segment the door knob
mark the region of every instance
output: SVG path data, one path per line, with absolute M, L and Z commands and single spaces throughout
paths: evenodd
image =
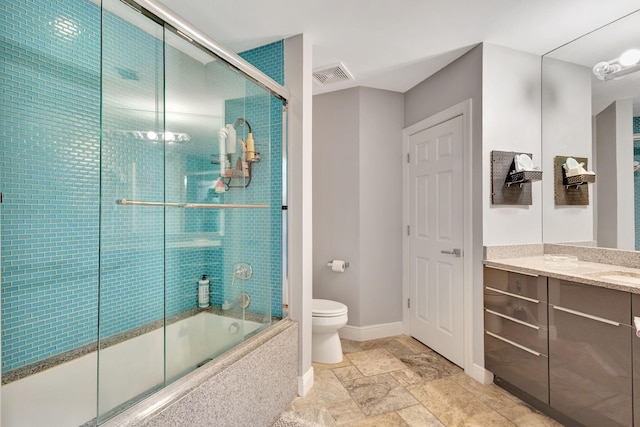
M 448 254 L 453 255 L 457 257 L 461 257 L 461 250 L 456 248 L 451 251 L 441 250 L 441 253 L 446 254 Z

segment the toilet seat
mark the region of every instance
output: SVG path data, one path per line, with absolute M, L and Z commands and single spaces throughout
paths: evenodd
M 336 317 L 341 316 L 347 314 L 348 310 L 346 305 L 336 301 L 321 299 L 312 299 L 312 317 Z

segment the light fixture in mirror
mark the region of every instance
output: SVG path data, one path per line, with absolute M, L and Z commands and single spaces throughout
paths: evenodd
M 582 243 L 617 249 L 640 250 L 640 172 L 634 172 L 634 162 L 640 162 L 640 140 L 634 141 L 634 133 L 640 133 L 640 74 L 634 71 L 640 71 L 640 11 L 636 11 L 545 54 L 542 61 L 542 168 L 552 170 L 554 157 L 566 153 L 592 159 L 591 169 L 598 171 L 598 180 L 593 185 L 593 196 L 590 204 L 581 206 L 555 206 L 554 201 L 554 187 L 551 179 L 543 180 L 543 242 L 548 243 Z M 616 59 L 602 62 L 610 57 Z
M 613 79 L 617 79 L 640 70 L 640 64 L 637 63 L 640 61 L 640 50 L 636 49 L 629 49 L 623 53 L 620 57 L 609 61 L 598 62 L 593 68 L 594 75 L 601 81 L 608 81 Z

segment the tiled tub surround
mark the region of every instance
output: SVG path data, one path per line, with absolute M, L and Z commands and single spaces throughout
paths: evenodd
M 100 351 L 164 327 L 169 326 L 202 313 L 208 313 L 233 320 L 244 320 L 260 324 L 258 331 L 281 320 L 279 317 L 271 317 L 271 323 L 264 323 L 265 319 L 264 315 L 251 312 L 244 312 L 236 307 L 231 310 L 223 310 L 219 307 L 211 306 L 205 308 L 196 307 L 174 315 L 148 323 L 101 340 L 100 345 Z M 1 380 L 3 386 L 54 367 L 81 357 L 96 351 L 98 343 L 94 342 L 34 363 L 3 373 Z M 254 333 L 245 332 L 245 338 L 251 337 Z M 211 329 L 210 333 L 217 332 Z
M 30 369 L 21 369 L 10 377 L 14 380 L 3 387 L 2 395 L 5 405 L 2 415 L 2 424 L 8 426 L 44 425 L 54 420 L 57 425 L 80 425 L 95 418 L 96 393 L 100 391 L 99 412 L 103 416 L 118 412 L 129 399 L 138 398 L 163 386 L 165 382 L 170 383 L 176 378 L 206 363 L 245 339 L 259 333 L 263 324 L 243 319 L 240 312 L 235 318 L 213 314 L 218 310 L 206 309 L 173 317 L 165 332 L 162 328 L 163 322 L 156 322 L 101 343 L 99 381 L 94 374 L 98 356 L 95 345 L 84 354 L 68 355 L 69 361 L 62 357 L 54 358 L 48 366 L 44 363 Z M 22 378 L 16 378 L 19 374 L 30 374 Z M 65 378 L 64 386 L 60 385 L 60 378 Z M 166 368 L 164 361 L 166 339 Z M 30 372 L 36 368 L 41 370 L 37 373 Z M 28 410 L 37 406 L 38 411 Z
M 136 426 L 155 427 L 178 426 L 267 426 L 272 424 L 295 397 L 297 390 L 297 371 L 298 323 L 285 319 L 197 370 L 184 377 L 102 425 L 106 427 L 125 427 Z
M 197 280 L 201 274 L 211 275 L 211 302 L 220 305 L 238 292 L 225 293 L 231 281 L 232 264 L 243 261 L 255 266 L 256 278 L 244 283 L 255 307 L 277 316 L 281 315 L 282 251 L 281 106 L 272 100 L 255 105 L 248 99 L 242 106 L 257 128 L 254 137 L 264 159 L 255 171 L 265 177 L 241 192 L 246 203 L 259 196 L 267 200 L 271 225 L 256 232 L 240 219 L 245 213 L 227 211 L 227 229 L 216 247 L 172 247 L 170 236 L 162 236 L 165 224 L 168 233 L 209 231 L 195 226 L 197 218 L 182 229 L 173 229 L 179 212 L 169 211 L 164 224 L 163 211 L 114 204 L 116 198 L 133 198 L 130 189 L 134 182 L 139 199 L 162 201 L 165 188 L 169 198 L 179 197 L 170 182 L 182 183 L 185 168 L 200 168 L 199 163 L 185 155 L 185 145 L 166 146 L 166 177 L 162 144 L 143 145 L 119 134 L 120 129 L 147 129 L 147 122 L 120 122 L 117 108 L 131 86 L 144 94 L 155 94 L 155 80 L 145 87 L 146 78 L 161 72 L 160 59 L 165 56 L 167 76 L 178 79 L 181 70 L 189 70 L 201 63 L 169 45 L 164 49 L 159 40 L 88 0 L 42 1 L 14 0 L 0 5 L 0 72 L 5 96 L 0 97 L 0 123 L 7 132 L 0 144 L 0 189 L 4 196 L 2 212 L 2 372 L 6 372 L 93 343 L 100 332 L 101 339 L 151 322 L 166 313 L 171 316 L 197 305 Z M 242 53 L 255 66 L 283 84 L 283 42 Z M 72 17 L 81 32 L 72 40 L 59 37 L 53 24 L 61 17 Z M 273 245 L 271 250 L 254 251 L 256 236 Z M 118 71 L 137 70 L 140 79 L 123 80 Z M 104 107 L 104 136 L 100 139 L 101 106 Z M 214 170 L 209 151 L 201 163 Z M 191 145 L 202 143 L 194 132 Z M 202 73 L 215 71 L 213 62 Z M 105 77 L 105 86 L 101 96 L 101 77 Z M 100 195 L 104 203 L 100 220 Z M 163 254 L 163 240 L 168 243 Z M 98 332 L 98 310 L 101 324 Z
M 198 277 L 209 275 L 211 303 L 218 306 L 246 291 L 260 328 L 282 312 L 282 105 L 218 61 L 205 64 L 175 46 L 163 43 L 162 29 L 149 21 L 139 29 L 129 9 L 116 0 L 97 2 L 86 0 L 14 0 L 0 4 L 0 78 L 4 97 L 0 95 L 0 125 L 7 130 L 0 144 L 0 190 L 3 194 L 1 246 L 2 284 L 2 425 L 77 425 L 96 417 L 96 401 L 101 415 L 132 394 L 146 396 L 164 383 L 164 332 L 216 311 L 197 314 Z M 204 181 L 218 172 L 210 157 L 217 151 L 217 131 L 225 122 L 224 108 L 236 108 L 230 114 L 247 118 L 253 124 L 256 149 L 263 154 L 251 187 L 222 195 L 216 202 L 266 203 L 271 207 L 261 212 L 163 209 L 117 205 L 116 199 L 213 203 Z M 124 386 L 112 404 L 104 387 L 112 365 L 120 368 L 115 376 L 126 377 L 128 368 L 148 363 L 159 376 L 142 392 Z M 284 81 L 284 42 L 279 42 L 241 54 L 252 64 L 283 85 Z M 285 384 L 274 382 L 266 389 L 285 394 L 287 404 L 295 392 L 295 371 L 268 360 L 272 365 L 244 364 L 238 379 L 259 373 L 277 373 Z M 178 344 L 166 343 L 167 366 L 206 341 L 201 330 L 178 336 Z M 178 131 L 191 134 L 190 144 L 158 144 L 136 140 L 129 131 Z M 11 392 L 29 381 L 37 391 L 20 395 L 24 417 L 38 416 L 40 421 L 5 421 L 19 411 Z M 194 407 L 192 411 L 226 413 L 245 390 L 236 390 L 221 397 L 213 408 Z M 231 269 L 239 261 L 254 266 L 254 278 L 232 286 Z M 278 362 L 289 362 L 298 352 L 293 338 L 289 344 L 279 346 Z M 117 356 L 116 348 L 147 340 L 148 348 Z M 217 381 L 206 377 L 220 372 L 203 367 L 193 372 L 204 383 Z M 198 93 L 192 98 L 177 113 L 175 100 Z M 241 384 L 260 391 L 266 379 Z M 261 416 L 269 416 L 268 405 L 257 404 Z M 194 122 L 204 118 L 207 134 Z M 51 374 L 55 385 L 38 380 Z M 236 360 L 233 351 L 218 360 Z M 200 363 L 196 355 L 187 372 Z M 233 93 L 233 99 L 223 99 L 220 93 Z M 60 33 L 60 24 L 70 29 L 71 33 Z M 238 413 L 251 413 L 253 408 L 241 408 Z M 73 421 L 64 418 L 78 410 Z M 206 193 L 207 200 L 192 199 Z M 239 91 L 226 91 L 235 84 Z M 113 13 L 120 6 L 125 13 Z

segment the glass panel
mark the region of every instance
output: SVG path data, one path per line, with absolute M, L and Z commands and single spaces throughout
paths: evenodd
M 176 379 L 243 341 L 246 335 L 258 329 L 265 320 L 270 324 L 271 314 L 272 247 L 269 240 L 271 211 L 270 126 L 270 94 L 247 80 L 218 59 L 195 47 L 171 31 L 165 33 L 166 47 L 166 128 L 173 140 L 166 144 L 166 193 L 168 202 L 198 204 L 197 208 L 167 208 L 167 337 L 166 348 L 168 381 Z M 238 204 L 251 206 L 245 208 L 209 208 L 213 204 L 232 206 Z M 199 296 L 200 281 L 203 285 Z
M 118 205 L 117 200 L 124 199 L 157 202 L 164 202 L 164 83 L 163 66 L 164 48 L 162 27 L 117 0 L 105 0 L 103 4 L 102 99 L 101 211 L 100 254 L 100 290 L 99 329 L 100 333 L 98 407 L 99 421 L 119 412 L 164 385 L 164 210 L 160 207 Z
M 277 227 L 281 219 L 281 206 L 278 201 L 280 194 L 274 194 L 271 168 L 273 157 L 271 150 L 271 128 L 272 118 L 270 112 L 271 95 L 265 90 L 249 81 L 245 81 L 246 93 L 242 111 L 237 110 L 233 100 L 227 101 L 227 116 L 230 120 L 235 115 L 245 118 L 251 125 L 255 148 L 260 158 L 260 162 L 253 165 L 253 174 L 250 186 L 234 196 L 242 199 L 244 203 L 269 205 L 269 209 L 251 209 L 238 213 L 233 235 L 229 234 L 229 239 L 233 241 L 229 260 L 232 265 L 238 262 L 246 263 L 252 266 L 252 279 L 239 282 L 244 288 L 241 292 L 246 292 L 250 297 L 250 305 L 246 308 L 245 318 L 246 334 L 251 333 L 255 327 L 260 327 L 271 322 L 271 314 L 272 284 L 280 282 L 279 272 L 272 274 L 280 267 L 280 231 Z M 238 282 L 236 278 L 235 285 L 225 288 L 229 298 L 237 298 L 236 286 Z M 246 139 L 248 137 L 246 132 L 241 132 L 238 137 Z M 274 160 L 279 161 L 277 152 Z
M 3 194 L 0 262 L 2 266 L 1 310 L 2 348 L 2 425 L 6 427 L 40 425 L 80 425 L 95 418 L 98 281 L 100 69 L 100 2 L 77 0 L 34 2 L 30 0 L 13 0 L 0 3 L 0 124 L 2 131 L 0 142 L 0 190 Z M 84 356 L 69 363 L 60 362 L 80 355 Z M 57 368 L 44 370 L 43 365 Z
M 220 169 L 211 162 L 218 159 L 218 132 L 222 126 L 223 100 L 217 82 L 221 77 L 209 66 L 216 59 L 170 31 L 166 30 L 165 95 L 167 109 L 165 134 L 169 135 L 166 145 L 165 169 L 166 173 L 166 197 L 168 203 L 188 203 L 206 205 L 223 203 L 222 197 L 214 188 Z M 225 212 L 219 209 L 207 208 L 186 208 L 166 207 L 166 310 L 167 318 L 166 341 L 166 358 L 167 380 L 171 381 L 180 377 L 216 355 L 212 348 L 220 343 L 208 339 L 203 335 L 211 320 L 199 313 L 209 306 L 211 292 L 215 290 L 219 279 L 214 273 L 221 249 L 221 239 L 225 231 Z M 199 281 L 203 276 L 202 296 L 199 297 Z
M 0 208 L 2 363 L 3 380 L 11 383 L 2 387 L 2 426 L 81 425 L 94 420 L 103 421 L 249 337 L 281 315 L 282 243 L 286 237 L 282 227 L 282 103 L 221 61 L 117 0 L 72 0 L 34 5 L 29 0 L 15 0 L 0 8 L 0 81 L 0 122 L 6 131 L 0 143 L 0 190 L 5 198 Z M 253 59 L 281 67 L 282 43 L 249 52 Z M 122 199 L 159 203 L 155 206 L 124 205 Z

